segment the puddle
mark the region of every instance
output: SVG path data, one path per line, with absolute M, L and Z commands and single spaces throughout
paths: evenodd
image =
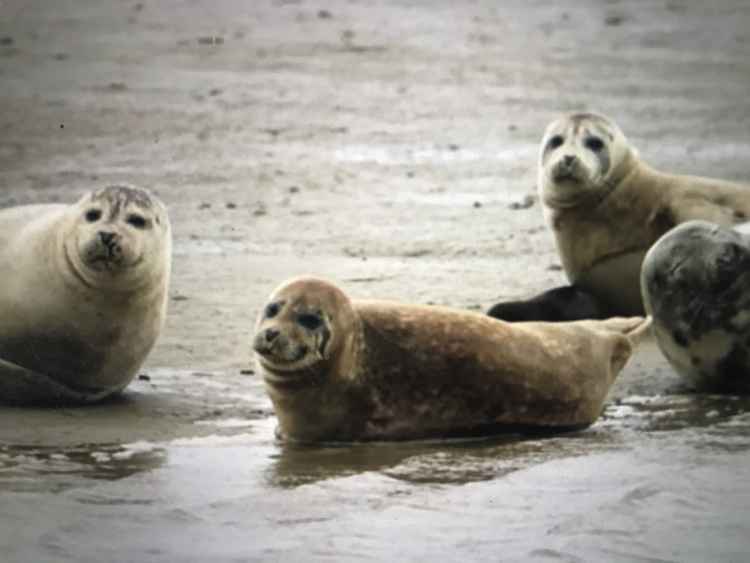
M 194 423 L 199 426 L 238 433 L 118 444 L 85 444 L 64 448 L 4 444 L 0 449 L 0 544 L 8 561 L 51 560 L 90 561 L 383 560 L 417 561 L 423 558 L 497 561 L 498 553 L 509 559 L 616 560 L 702 560 L 744 553 L 750 490 L 750 466 L 746 463 L 750 432 L 750 404 L 747 398 L 693 395 L 630 396 L 608 407 L 599 423 L 584 431 L 552 437 L 527 439 L 515 435 L 467 440 L 325 446 L 283 445 L 274 440 L 275 418 L 214 417 Z

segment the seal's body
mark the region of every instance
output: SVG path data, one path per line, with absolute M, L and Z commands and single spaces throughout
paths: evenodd
M 289 281 L 274 292 L 258 320 L 254 346 L 278 418 L 281 437 L 304 441 L 398 440 L 496 432 L 522 428 L 567 429 L 585 427 L 597 420 L 611 384 L 630 356 L 635 343 L 649 322 L 642 318 L 618 319 L 562 324 L 529 323 L 510 325 L 473 312 L 379 301 L 353 301 L 332 284 L 312 277 Z
M 679 226 L 662 237 L 649 251 L 643 264 L 642 277 L 643 298 L 646 310 L 653 316 L 654 333 L 659 347 L 676 371 L 701 387 L 717 391 L 750 392 L 750 234 L 750 223 L 730 230 L 704 221 L 690 221 Z
M 644 256 L 654 242 L 673 227 L 689 220 L 703 219 L 726 227 L 750 219 L 750 187 L 726 181 L 660 172 L 642 162 L 617 125 L 606 117 L 590 113 L 575 113 L 552 122 L 545 132 L 540 151 L 538 188 L 547 221 L 553 232 L 564 270 L 571 284 L 592 296 L 609 315 L 643 315 L 640 285 L 640 271 Z M 583 317 L 572 315 L 550 320 L 575 320 Z
M 171 255 L 171 234 L 166 210 L 158 200 L 143 190 L 115 185 L 89 194 L 73 205 L 32 205 L 0 210 L 0 270 L 5 274 L 0 289 L 0 401 L 18 403 L 98 400 L 122 389 L 131 381 L 155 342 L 165 318 Z

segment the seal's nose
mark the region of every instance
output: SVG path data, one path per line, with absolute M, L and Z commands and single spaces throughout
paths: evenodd
M 116 236 L 115 233 L 110 232 L 106 231 L 100 231 L 99 230 L 98 235 L 100 239 L 105 246 L 109 246 L 111 242 L 115 239 Z
M 261 354 L 267 354 L 271 352 L 274 342 L 279 335 L 280 331 L 272 328 L 268 328 L 256 334 L 253 341 L 253 347 L 255 351 Z
M 572 165 L 576 158 L 574 155 L 565 155 L 563 158 L 563 163 L 568 167 Z

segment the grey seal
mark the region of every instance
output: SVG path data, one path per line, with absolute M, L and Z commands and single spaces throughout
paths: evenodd
M 733 229 L 702 221 L 690 221 L 680 225 L 660 238 L 647 254 L 643 264 L 641 281 L 645 308 L 653 318 L 653 328 L 658 345 L 675 370 L 699 387 L 710 390 L 748 393 L 750 389 L 750 235 L 750 224 L 744 224 Z

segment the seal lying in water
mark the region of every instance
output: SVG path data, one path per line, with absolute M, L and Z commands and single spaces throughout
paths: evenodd
M 703 221 L 685 222 L 660 238 L 647 254 L 642 268 L 642 286 L 645 308 L 653 317 L 654 332 L 658 345 L 675 370 L 699 386 L 719 391 L 750 392 L 750 233 L 750 224 L 745 224 L 733 230 Z
M 507 313 L 518 316 L 525 303 L 527 310 L 522 316 L 528 320 L 564 321 L 590 318 L 592 299 L 599 318 L 616 315 L 640 315 L 644 312 L 640 289 L 640 269 L 645 254 L 657 239 L 674 227 L 686 221 L 700 218 L 726 227 L 750 219 L 750 186 L 712 179 L 672 174 L 656 171 L 641 160 L 618 126 L 606 117 L 591 113 L 573 113 L 551 123 L 544 134 L 540 150 L 538 188 L 546 218 L 555 236 L 557 248 L 568 280 L 577 290 L 578 301 L 567 307 L 560 307 L 560 294 L 554 289 L 526 302 L 515 302 L 511 308 L 500 307 L 488 314 L 503 319 Z M 589 294 L 589 299 L 581 299 L 581 293 Z
M 29 205 L 0 210 L 0 271 L 7 272 L 0 287 L 0 402 L 17 403 L 96 401 L 121 390 L 131 381 L 157 339 L 165 319 L 171 256 L 171 239 L 169 219 L 162 203 L 144 190 L 121 186 L 112 186 L 86 195 L 73 205 Z
M 513 325 L 475 313 L 439 307 L 408 305 L 392 302 L 351 300 L 330 282 L 313 278 L 298 278 L 283 284 L 272 295 L 258 319 L 253 344 L 278 419 L 280 437 L 301 441 L 397 440 L 479 434 L 530 428 L 558 430 L 586 427 L 597 420 L 610 387 L 650 322 L 640 317 L 558 324 L 528 323 Z

